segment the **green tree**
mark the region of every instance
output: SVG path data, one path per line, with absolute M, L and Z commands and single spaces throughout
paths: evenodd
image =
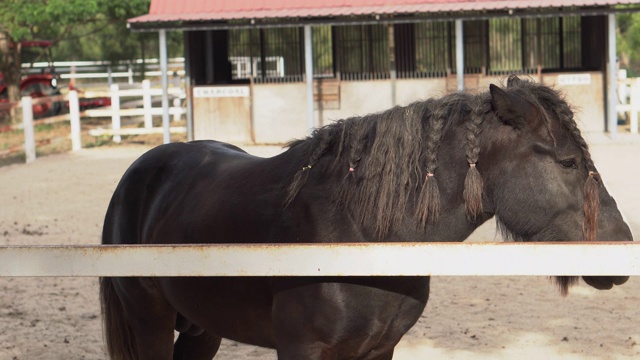
M 0 72 L 4 77 L 10 101 L 18 101 L 20 96 L 20 83 L 23 48 L 22 42 L 32 40 L 50 40 L 57 44 L 66 39 L 71 39 L 68 43 L 71 52 L 80 53 L 84 50 L 83 46 L 92 47 L 99 46 L 110 49 L 109 56 L 124 56 L 132 41 L 127 35 L 126 22 L 128 18 L 146 13 L 149 5 L 149 0 L 1 0 L 0 5 Z M 102 36 L 102 41 L 89 44 L 78 39 L 88 35 Z
M 625 68 L 630 72 L 629 76 L 640 76 L 640 13 L 622 13 L 617 16 L 618 29 L 617 38 L 617 50 L 620 62 L 620 67 Z

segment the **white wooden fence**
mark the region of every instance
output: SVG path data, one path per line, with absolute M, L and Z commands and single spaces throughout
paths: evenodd
M 116 276 L 120 277 L 133 276 L 371 276 L 506 275 L 623 275 L 640 276 L 640 243 L 632 242 L 618 243 L 604 242 L 587 244 L 583 243 L 416 243 L 284 244 L 183 245 L 169 246 L 150 245 L 40 246 L 0 246 L 0 276 Z
M 616 107 L 618 113 L 628 113 L 629 124 L 631 134 L 638 134 L 638 114 L 640 111 L 640 78 L 625 78 L 618 80 L 618 98 L 620 103 Z
M 112 125 L 110 129 L 99 128 L 90 130 L 89 134 L 93 136 L 101 136 L 105 135 L 113 137 L 114 142 L 121 142 L 121 135 L 137 135 L 163 133 L 163 127 L 153 127 L 152 121 L 153 115 L 162 115 L 162 108 L 152 106 L 152 97 L 162 95 L 162 89 L 152 88 L 149 80 L 144 80 L 140 89 L 132 88 L 121 90 L 118 84 L 113 84 L 108 92 L 89 91 L 82 93 L 84 97 L 91 98 L 108 96 L 111 100 L 111 107 L 84 111 L 80 112 L 78 91 L 72 90 L 65 96 L 43 97 L 35 99 L 26 96 L 21 99 L 20 107 L 22 108 L 26 161 L 28 163 L 36 159 L 36 146 L 34 132 L 34 122 L 32 108 L 33 104 L 55 101 L 69 101 L 69 114 L 59 115 L 47 120 L 37 121 L 47 123 L 62 121 L 70 121 L 71 129 L 72 151 L 81 149 L 81 134 L 80 121 L 81 117 L 111 117 Z M 173 106 L 169 108 L 169 112 L 177 121 L 187 110 L 182 106 L 182 101 L 186 96 L 183 88 L 169 88 L 168 93 L 174 97 Z M 121 128 L 121 118 L 128 116 L 144 116 L 144 128 Z M 138 97 L 142 99 L 142 108 L 121 109 L 121 98 L 133 98 Z M 171 133 L 186 133 L 186 127 L 170 127 Z

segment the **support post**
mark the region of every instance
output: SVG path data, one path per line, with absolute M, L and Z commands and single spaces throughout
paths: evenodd
M 307 117 L 309 132 L 311 132 L 315 125 L 314 114 L 313 82 L 313 70 L 312 47 L 312 32 L 310 25 L 305 25 L 304 28 L 305 56 L 305 74 L 307 89 Z
M 608 111 L 607 122 L 607 130 L 612 138 L 617 138 L 617 100 L 616 96 L 617 80 L 617 68 L 616 45 L 616 18 L 614 13 L 610 13 L 608 16 L 608 68 L 607 75 L 608 81 L 607 96 L 608 102 L 607 107 Z
M 23 128 L 25 140 L 25 148 L 26 164 L 34 161 L 36 157 L 36 152 L 35 139 L 33 119 L 32 100 L 31 96 L 25 96 L 21 98 L 21 102 L 23 118 Z
M 152 121 L 153 116 L 152 115 L 152 110 L 151 91 L 150 93 L 151 88 L 150 81 L 146 79 L 142 81 L 143 97 L 144 121 L 144 128 L 150 128 L 153 126 Z
M 119 88 L 118 84 L 112 84 L 110 87 L 111 98 L 112 120 L 112 130 L 117 134 L 113 136 L 113 140 L 116 144 L 121 142 L 121 136 L 118 134 L 121 127 L 120 108 Z
M 631 85 L 630 90 L 631 91 L 629 100 L 630 104 L 630 132 L 633 134 L 638 134 L 638 113 L 640 110 L 640 78 L 635 78 Z
M 168 63 L 167 55 L 166 34 L 166 30 L 159 30 L 160 63 L 161 71 L 162 95 L 162 113 L 163 135 L 163 143 L 165 144 L 170 143 L 169 105 L 168 96 L 168 70 L 167 61 Z
M 193 105 L 192 98 L 191 64 L 191 54 L 190 50 L 191 48 L 189 32 L 184 31 L 184 52 L 186 56 L 184 64 L 185 75 L 184 86 L 186 97 L 186 116 L 187 138 L 188 141 L 194 141 L 193 120 L 193 114 L 192 109 Z
M 464 91 L 464 42 L 463 25 L 463 21 L 459 19 L 455 20 L 456 44 L 456 70 L 457 86 L 457 90 L 460 92 Z
M 77 91 L 71 90 L 68 95 L 69 97 L 69 108 L 71 131 L 72 151 L 77 151 L 81 149 L 81 129 L 80 125 L 79 104 L 79 100 Z

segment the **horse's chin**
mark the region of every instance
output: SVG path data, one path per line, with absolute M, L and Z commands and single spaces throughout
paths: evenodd
M 611 289 L 615 285 L 621 285 L 625 283 L 630 278 L 627 276 L 582 276 L 583 280 L 590 286 L 599 290 L 607 290 Z
M 583 280 L 592 287 L 599 290 L 607 290 L 612 289 L 614 285 L 622 285 L 630 278 L 627 276 L 582 276 Z M 579 277 L 575 276 L 555 276 L 554 280 L 560 291 L 562 296 L 567 296 L 569 292 L 569 288 L 579 282 Z

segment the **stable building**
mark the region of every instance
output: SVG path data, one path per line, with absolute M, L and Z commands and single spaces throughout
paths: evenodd
M 159 31 L 161 40 L 167 31 L 184 30 L 188 94 L 188 126 L 190 139 L 213 139 L 244 144 L 279 144 L 307 135 L 310 129 L 343 118 L 366 114 L 455 91 L 486 91 L 490 83 L 500 83 L 510 74 L 521 74 L 561 89 L 575 108 L 580 126 L 586 132 L 615 132 L 617 127 L 615 15 L 619 11 L 640 11 L 640 1 L 590 0 L 536 0 L 532 1 L 500 0 L 390 0 L 244 1 L 152 0 L 149 14 L 128 20 L 133 31 Z

